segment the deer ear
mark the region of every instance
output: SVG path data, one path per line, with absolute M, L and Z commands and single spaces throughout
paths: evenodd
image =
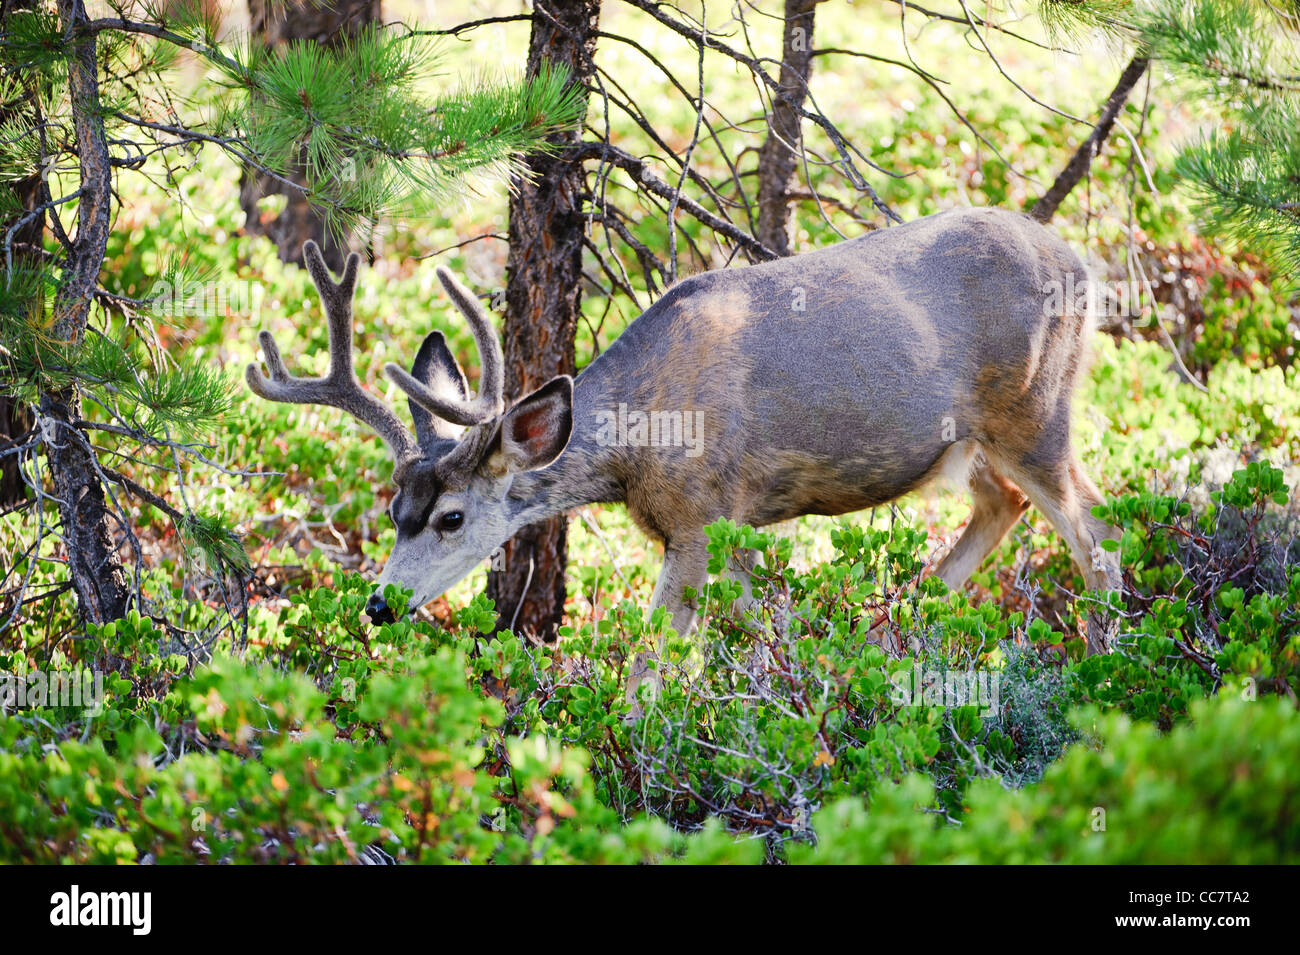
M 489 469 L 498 473 L 514 473 L 539 469 L 551 464 L 567 446 L 572 430 L 573 379 L 568 374 L 557 377 L 519 401 L 501 419 L 497 446 L 490 455 Z
M 468 397 L 468 385 L 465 375 L 447 346 L 441 331 L 432 331 L 424 340 L 414 360 L 411 370 L 412 376 L 438 394 L 454 401 L 465 401 Z M 415 425 L 417 441 L 423 447 L 433 440 L 455 439 L 459 433 L 457 426 L 432 414 L 413 400 L 408 399 L 408 405 Z

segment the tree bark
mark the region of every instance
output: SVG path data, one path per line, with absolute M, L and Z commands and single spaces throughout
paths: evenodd
M 85 435 L 71 423 L 81 417 L 81 397 L 75 386 L 42 394 L 40 408 L 54 488 L 59 507 L 69 572 L 83 614 L 97 624 L 124 616 L 130 597 L 126 577 L 114 543 L 111 520 L 93 452 Z M 98 276 L 103 264 L 110 225 L 111 168 L 99 100 L 95 37 L 87 33 L 68 43 L 68 87 L 80 164 L 80 196 L 77 235 L 55 298 L 53 330 L 58 339 L 78 345 L 84 338 Z M 63 30 L 89 21 L 82 0 L 58 0 L 58 14 Z
M 524 395 L 556 375 L 575 373 L 574 339 L 580 312 L 583 222 L 579 201 L 584 175 L 582 162 L 562 153 L 555 155 L 532 154 L 524 160 L 528 174 L 515 181 L 509 211 L 505 336 L 506 388 L 510 400 Z M 552 641 L 562 620 L 566 590 L 567 520 L 559 517 L 522 529 L 504 548 L 504 567 L 489 574 L 488 591 L 499 613 L 498 627 Z M 546 61 L 568 68 L 574 85 L 583 85 L 592 75 L 600 0 L 534 0 L 526 77 L 536 77 Z M 558 146 L 572 146 L 581 140 L 580 128 L 552 136 Z
M 324 219 L 312 206 L 302 191 L 265 176 L 245 172 L 241 182 L 241 205 L 246 216 L 245 232 L 268 236 L 277 246 L 280 260 L 302 265 L 302 246 L 308 240 L 317 241 L 330 268 L 341 270 L 348 249 L 346 240 L 342 245 L 325 227 Z M 381 0 L 332 0 L 331 4 L 317 0 L 248 0 L 251 33 L 267 50 L 296 41 L 307 41 L 331 47 L 365 28 L 382 22 Z M 272 219 L 263 222 L 257 204 L 263 197 L 283 194 L 287 200 L 284 209 Z M 301 172 L 287 177 L 306 185 L 305 177 Z
M 802 149 L 802 109 L 805 102 L 812 68 L 812 51 L 816 0 L 784 0 L 783 52 L 778 91 L 774 96 L 767 137 L 760 148 L 758 166 L 758 219 L 756 237 L 762 244 L 783 256 L 791 255 L 789 188 L 796 173 Z
M 12 396 L 0 393 L 0 452 L 11 446 L 31 428 L 33 422 L 29 407 Z M 28 497 L 28 490 L 22 476 L 18 454 L 0 457 L 0 510 L 16 505 Z M 14 263 L 20 263 L 36 258 L 28 250 L 39 247 L 45 229 L 45 216 L 40 213 L 13 234 Z M 11 188 L 22 211 L 8 221 L 0 223 L 0 234 L 6 233 L 17 219 L 40 205 L 41 178 L 39 174 L 13 183 Z M 30 0 L 0 6 L 0 30 L 7 29 L 7 16 L 15 10 L 31 8 Z M 24 98 L 0 110 L 0 123 L 30 107 L 30 103 Z M 34 84 L 26 90 L 34 98 L 35 92 Z
M 1149 62 L 1148 58 L 1139 56 L 1133 58 L 1126 67 L 1106 101 L 1094 130 L 1080 146 L 1044 196 L 1035 203 L 1028 213 L 1037 221 L 1046 223 L 1052 218 L 1062 202 L 1087 173 L 1094 158 L 1109 135 L 1120 112 L 1133 89 L 1147 69 Z
M 28 432 L 33 422 L 28 407 L 13 396 L 0 394 L 0 453 L 17 444 L 20 438 Z M 9 455 L 0 459 L 0 512 L 19 503 L 29 496 L 20 468 L 19 455 Z

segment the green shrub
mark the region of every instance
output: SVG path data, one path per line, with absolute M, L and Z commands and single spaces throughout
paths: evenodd
M 1270 860 L 1294 852 L 1296 834 L 1283 807 L 1292 786 L 1279 774 L 1298 742 L 1294 707 L 1300 590 L 1287 488 L 1278 470 L 1260 462 L 1239 470 L 1198 514 L 1183 500 L 1152 494 L 1121 495 L 1101 512 L 1125 530 L 1120 544 L 1133 587 L 1112 609 L 1124 620 L 1115 653 L 1081 659 L 1079 641 L 990 601 L 976 604 L 922 574 L 923 535 L 904 520 L 882 528 L 839 523 L 828 560 L 796 568 L 789 539 L 722 521 L 708 528 L 715 572 L 742 552 L 758 554 L 747 584 L 723 574 L 700 593 L 701 633 L 689 641 L 624 600 L 544 647 L 492 630 L 496 615 L 481 596 L 459 611 L 455 630 L 408 620 L 371 629 L 360 616 L 370 586 L 357 575 L 337 573 L 332 587 L 302 590 L 251 624 L 246 647 L 230 634 L 205 662 L 183 653 L 184 640 L 138 613 L 96 631 L 58 666 L 110 665 L 105 705 L 92 713 L 45 709 L 0 717 L 0 854 L 5 861 L 347 862 L 972 861 Z M 643 688 L 637 717 L 625 693 L 633 655 L 662 644 L 663 689 Z M 1220 835 L 1208 832 L 1215 805 L 1235 813 Z M 31 666 L 31 647 L 7 654 L 7 666 Z M 899 659 L 879 646 L 887 634 L 909 650 Z M 1106 812 L 1107 832 L 1090 829 L 1096 807 Z M 1272 843 L 1236 850 L 1246 836 Z
M 924 810 L 933 800 L 929 781 L 917 776 L 876 792 L 868 809 L 861 799 L 841 800 L 814 815 L 817 847 L 801 845 L 790 849 L 790 862 L 832 864 L 961 862 L 966 863 L 1293 864 L 1300 859 L 1300 817 L 1294 812 L 1300 781 L 1292 770 L 1300 756 L 1300 715 L 1290 701 L 1273 698 L 1250 703 L 1224 695 L 1192 704 L 1191 721 L 1166 734 L 1119 714 L 1082 713 L 1077 724 L 1093 740 L 1073 746 L 1034 786 L 1009 791 L 990 778 L 972 784 L 960 826 L 946 825 Z
M 1166 728 L 1184 715 L 1190 703 L 1228 684 L 1246 696 L 1273 692 L 1294 698 L 1300 687 L 1300 527 L 1281 471 L 1258 460 L 1236 471 L 1222 489 L 1211 493 L 1206 509 L 1197 514 L 1186 500 L 1152 493 L 1127 494 L 1114 499 L 1096 513 L 1122 528 L 1121 561 L 1131 582 L 1121 632 L 1111 654 L 1082 661 L 1074 671 L 1074 700 L 1113 706 Z

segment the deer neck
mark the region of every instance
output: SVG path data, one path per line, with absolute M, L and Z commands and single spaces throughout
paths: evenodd
M 555 516 L 586 504 L 624 501 L 625 493 L 616 471 L 616 449 L 598 441 L 595 423 L 598 409 L 608 407 L 613 393 L 605 376 L 593 365 L 575 380 L 573 402 L 573 430 L 566 448 L 554 462 L 545 468 L 520 474 L 515 477 L 508 495 L 514 505 L 511 519 L 517 528 Z

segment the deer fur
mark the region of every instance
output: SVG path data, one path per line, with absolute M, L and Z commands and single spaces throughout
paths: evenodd
M 506 410 L 500 399 L 500 349 L 485 311 L 444 268 L 437 275 L 475 330 L 485 368 L 476 399 L 438 331 L 426 338 L 409 374 L 392 364 L 385 371 L 408 394 L 417 434 L 404 437 L 359 388 L 338 399 L 311 382 L 297 395 L 268 336 L 262 337 L 271 381 L 250 365 L 247 379 L 255 392 L 273 400 L 325 401 L 353 412 L 385 436 L 398 460 L 392 514 L 399 535 L 369 609 L 384 616 L 383 586 L 397 582 L 413 590 L 415 606 L 441 595 L 522 526 L 592 502 L 624 502 L 637 525 L 664 545 L 664 563 L 651 603 L 670 610 L 675 628 L 685 633 L 695 616 L 686 594 L 704 584 L 708 559 L 704 526 L 719 518 L 761 526 L 809 514 L 836 515 L 884 504 L 949 472 L 964 478 L 973 495 L 973 517 L 935 572 L 952 588 L 960 587 L 1032 502 L 1062 535 L 1090 590 L 1116 590 L 1121 582 L 1117 559 L 1099 546 L 1117 532 L 1089 512 L 1102 498 L 1080 467 L 1071 442 L 1071 401 L 1093 328 L 1088 304 L 1063 291 L 1089 288 L 1085 265 L 1061 239 L 1026 216 L 991 208 L 948 211 L 775 262 L 699 274 L 676 283 L 575 379 L 560 376 Z M 694 448 L 642 442 L 608 427 L 621 410 L 673 413 L 699 427 Z M 336 286 L 316 251 L 304 256 L 325 300 L 333 344 L 351 346 L 350 300 L 356 260 Z M 1089 651 L 1105 650 L 1102 627 L 1089 626 Z M 349 356 L 336 381 L 355 385 Z

